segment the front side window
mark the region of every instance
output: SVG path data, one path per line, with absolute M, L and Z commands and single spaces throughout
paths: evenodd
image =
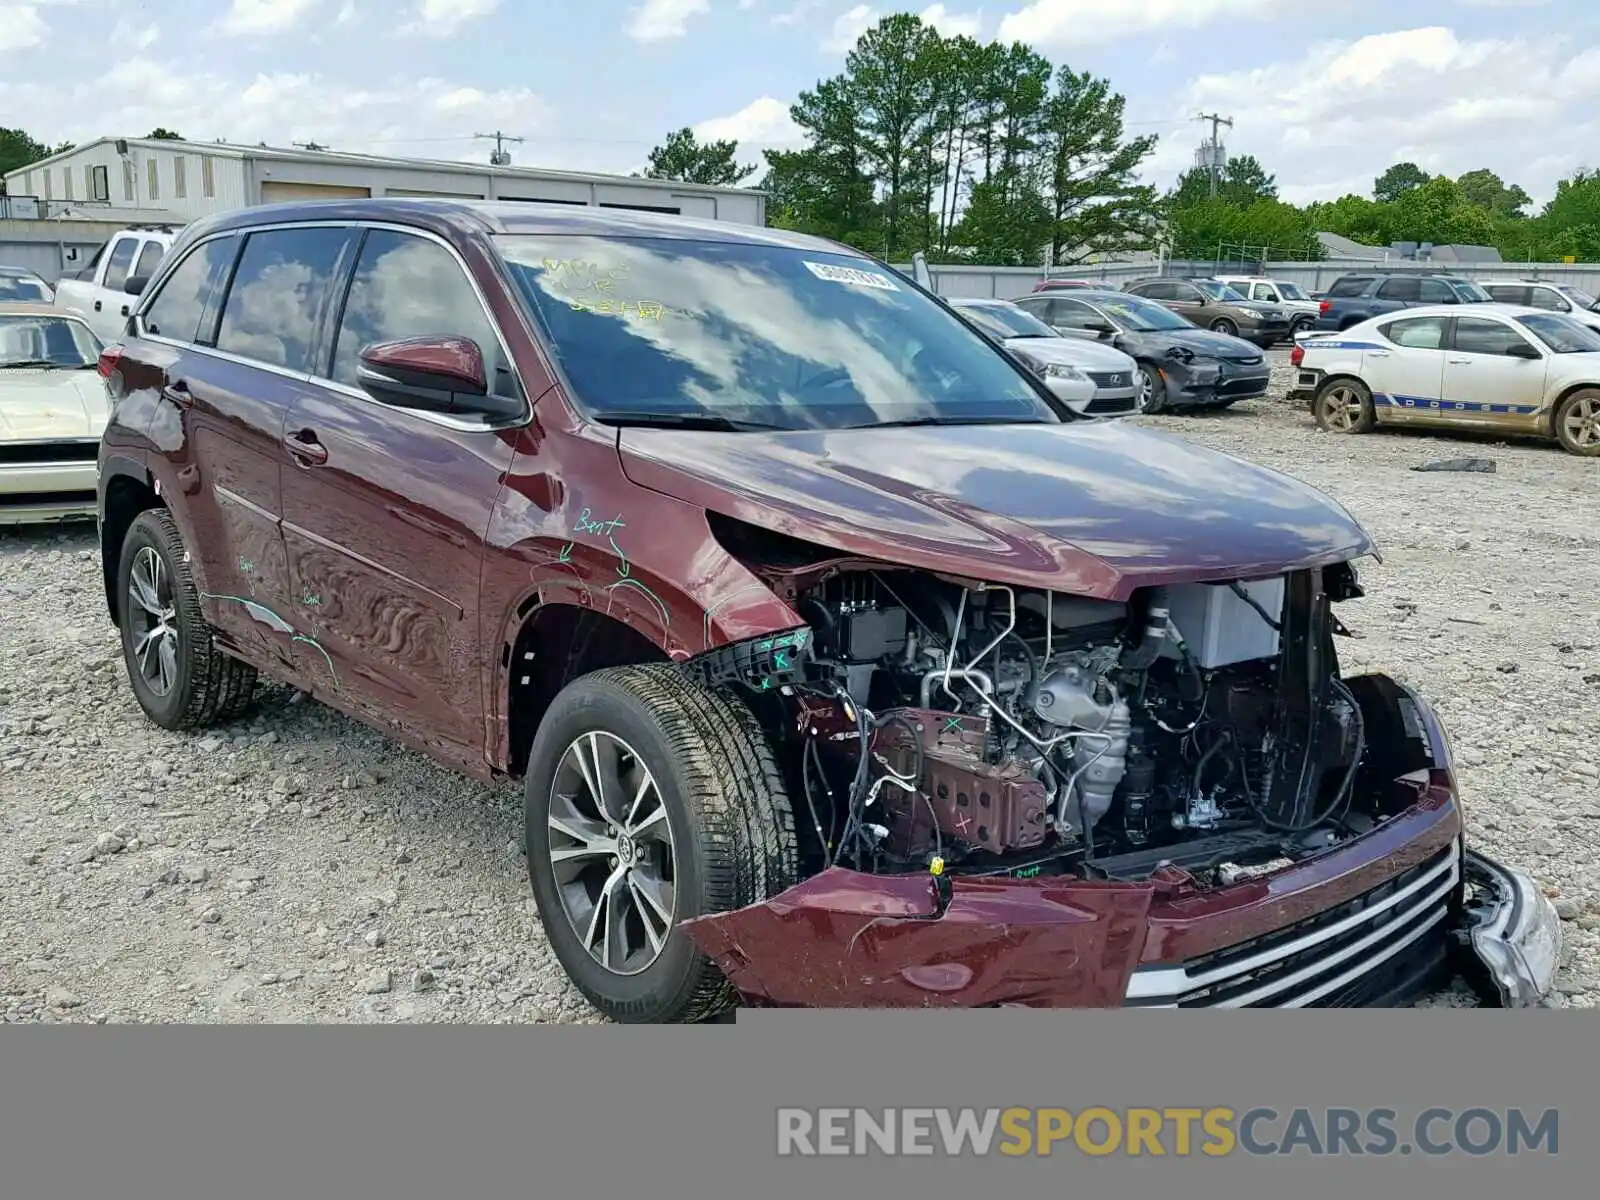
M 355 387 L 362 348 L 377 342 L 419 336 L 450 336 L 470 339 L 479 346 L 493 390 L 504 395 L 518 395 L 515 380 L 487 314 L 458 262 L 444 247 L 423 237 L 387 230 L 370 230 L 362 246 L 341 319 L 332 368 L 333 379 Z
M 1420 281 L 1410 277 L 1394 277 L 1384 281 L 1376 294 L 1383 299 L 1409 303 L 1416 303 L 1421 297 Z
M 104 280 L 104 287 L 112 291 L 120 291 L 130 273 L 139 244 L 139 239 L 134 237 L 124 237 L 118 239 L 113 245 L 107 265 Z
M 1529 299 L 1529 290 L 1519 285 L 1495 284 L 1486 285 L 1486 290 L 1494 302 L 1509 304 L 1527 304 Z
M 1514 347 L 1527 345 L 1527 341 L 1509 326 L 1493 320 L 1463 317 L 1457 320 L 1454 338 L 1454 349 L 1463 352 L 1487 355 L 1510 356 Z
M 1418 281 L 1418 298 L 1422 304 L 1447 304 L 1456 302 L 1460 298 L 1450 285 L 1441 280 L 1425 279 Z
M 158 241 L 146 241 L 138 257 L 136 266 L 130 274 L 130 278 L 141 277 L 148 281 L 154 274 L 156 269 L 164 255 L 165 249 Z
M 0 315 L 0 370 L 33 368 L 72 370 L 96 366 L 101 349 L 100 344 L 88 328 L 77 320 L 51 315 Z M 4 389 L 0 388 L 0 409 L 5 403 Z
M 1397 345 L 1415 349 L 1437 350 L 1442 348 L 1445 323 L 1445 319 L 1440 317 L 1423 317 L 1392 322 L 1380 328 L 1384 336 Z
M 1106 323 L 1105 318 L 1090 305 L 1080 301 L 1062 298 L 1058 298 L 1055 304 L 1051 323 L 1062 328 L 1089 330 Z M 1157 309 L 1161 306 L 1151 305 Z
M 193 342 L 199 335 L 199 324 L 212 293 L 232 263 L 239 241 L 238 236 L 224 236 L 207 241 L 188 253 L 167 278 L 142 316 L 145 332 L 183 342 Z
M 1518 318 L 1519 324 L 1532 331 L 1539 340 L 1556 353 L 1600 353 L 1600 333 L 1565 316 L 1539 314 Z
M 1111 316 L 1115 324 L 1128 331 L 1137 332 L 1151 332 L 1173 330 L 1190 330 L 1194 328 L 1189 322 L 1161 305 L 1133 296 L 1105 296 L 1097 301 L 1098 307 Z
M 1555 289 L 1544 287 L 1534 287 L 1529 289 L 1528 304 L 1532 307 L 1553 311 L 1564 312 L 1570 311 L 1570 304 Z
M 1304 301 L 1310 298 L 1299 285 L 1292 283 L 1284 283 L 1278 285 L 1282 298 L 1286 300 Z
M 495 239 L 520 296 L 541 327 L 579 403 L 594 420 L 668 424 L 706 420 L 789 429 L 860 427 L 895 423 L 1054 422 L 1058 416 L 1023 372 L 950 311 L 864 259 L 832 252 L 771 245 L 672 239 L 502 235 Z
M 1592 295 L 1583 289 L 1571 286 L 1563 286 L 1559 289 L 1575 304 L 1580 308 L 1587 310 L 1593 310 L 1599 301 Z
M 341 256 L 355 232 L 347 228 L 310 227 L 261 231 L 248 236 L 224 304 L 216 342 L 217 349 L 297 372 L 312 371 L 318 317 L 327 298 Z

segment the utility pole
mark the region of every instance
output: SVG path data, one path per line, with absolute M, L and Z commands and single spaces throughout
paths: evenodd
M 503 147 L 504 142 L 522 143 L 524 138 L 504 134 L 498 130 L 491 134 L 473 134 L 474 138 L 491 140 L 495 141 L 495 147 L 490 156 L 490 164 L 494 166 L 509 166 L 511 162 L 511 156 Z
M 1234 123 L 1232 119 L 1215 113 L 1210 114 L 1200 113 L 1194 119 L 1201 121 L 1210 121 L 1212 128 L 1212 132 L 1207 154 L 1209 182 L 1209 195 L 1214 198 L 1217 192 L 1218 180 L 1218 162 L 1220 142 L 1219 127 L 1225 125 L 1232 128 Z

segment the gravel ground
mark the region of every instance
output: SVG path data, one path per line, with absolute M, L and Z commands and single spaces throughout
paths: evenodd
M 554 962 L 532 906 L 519 847 L 519 798 L 514 789 L 484 789 L 287 690 L 264 688 L 250 719 L 196 736 L 171 735 L 144 722 L 126 684 L 116 634 L 106 620 L 92 531 L 0 531 L 0 965 L 0 1018 L 9 1021 L 291 1022 L 597 1020 Z M 1600 637 L 1593 607 L 1600 592 L 1600 462 L 1581 462 L 1548 447 L 1389 434 L 1347 440 L 1317 433 L 1299 410 L 1264 400 L 1213 417 L 1148 419 L 1151 423 L 1302 477 L 1338 497 L 1380 538 L 1386 561 L 1362 571 L 1370 595 L 1340 612 L 1361 638 L 1340 643 L 1348 669 L 1384 669 L 1433 696 L 1452 731 L 1477 844 L 1538 876 L 1566 918 L 1560 1002 L 1588 1008 L 1600 1003 Z M 1497 474 L 1412 474 L 1417 462 L 1466 455 L 1494 457 Z M 1458 991 L 1432 1003 L 1469 1003 Z

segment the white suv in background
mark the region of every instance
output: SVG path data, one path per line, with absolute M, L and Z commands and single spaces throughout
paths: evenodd
M 81 316 L 102 341 L 116 341 L 121 337 L 140 293 L 177 237 L 176 226 L 156 226 L 134 226 L 118 232 L 96 254 L 87 266 L 76 272 L 64 274 L 56 286 L 55 304 Z
M 1290 281 L 1262 277 L 1229 275 L 1216 277 L 1217 281 L 1227 285 L 1250 300 L 1267 302 L 1283 307 L 1289 315 L 1291 336 L 1309 330 L 1320 313 L 1320 305 L 1307 294 L 1300 285 Z
M 1563 313 L 1592 328 L 1600 329 L 1600 300 L 1582 289 L 1569 285 L 1537 280 L 1525 280 L 1512 282 L 1482 282 L 1483 286 L 1496 302 L 1530 307 Z

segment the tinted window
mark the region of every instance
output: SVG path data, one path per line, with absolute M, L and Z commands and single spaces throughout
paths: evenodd
M 1420 297 L 1420 281 L 1410 277 L 1394 277 L 1385 280 L 1378 289 L 1377 296 L 1383 299 L 1404 302 L 1416 302 Z
M 644 238 L 617 239 L 515 235 L 496 238 L 520 294 L 544 331 L 579 403 L 597 419 L 711 417 L 791 428 L 841 428 L 907 420 L 985 420 L 1051 422 L 1057 418 L 1025 373 L 942 305 L 855 256 L 771 245 Z
M 1499 284 L 1489 284 L 1484 288 L 1495 302 L 1509 304 L 1528 304 L 1528 289 L 1519 285 Z
M 313 370 L 317 320 L 342 253 L 353 234 L 351 230 L 327 227 L 277 230 L 251 234 L 247 240 L 226 299 L 216 341 L 219 349 L 298 372 Z
M 1042 296 L 1032 296 L 1019 299 L 1015 303 L 1026 312 L 1047 325 L 1060 324 L 1053 316 L 1055 302 L 1053 298 Z
M 1529 306 L 1554 311 L 1565 312 L 1570 311 L 1570 306 L 1566 300 L 1552 288 L 1542 287 L 1530 287 L 1527 302 Z
M 1335 282 L 1326 294 L 1331 297 L 1353 298 L 1364 295 L 1371 281 L 1370 277 L 1343 277 Z
M 139 243 L 139 239 L 132 237 L 124 237 L 117 240 L 113 245 L 107 265 L 103 286 L 110 290 L 116 291 L 121 289 L 130 272 Z
M 1155 281 L 1133 285 L 1127 289 L 1132 294 L 1158 300 L 1169 300 L 1176 297 L 1176 290 L 1173 284 L 1163 281 Z
M 363 243 L 341 321 L 332 370 L 333 379 L 356 386 L 360 351 L 371 343 L 415 336 L 450 336 L 468 338 L 478 344 L 496 392 L 517 395 L 515 382 L 490 321 L 461 266 L 445 248 L 425 238 L 386 230 L 372 230 Z
M 1382 327 L 1383 335 L 1397 345 L 1419 349 L 1441 349 L 1443 341 L 1444 318 L 1428 317 L 1408 319 L 1392 322 Z
M 238 243 L 238 237 L 223 237 L 206 242 L 187 254 L 168 277 L 143 315 L 143 323 L 147 332 L 186 342 L 195 341 L 200 321 L 213 291 L 232 262 Z
M 1283 298 L 1289 300 L 1305 300 L 1309 298 L 1299 285 L 1291 283 L 1279 284 L 1279 289 Z
M 1107 323 L 1105 317 L 1088 305 L 1079 301 L 1067 299 L 1058 299 L 1052 324 L 1059 327 L 1087 330 Z
M 1424 304 L 1443 304 L 1456 302 L 1460 297 L 1449 285 L 1442 281 L 1433 279 L 1423 279 L 1418 281 L 1419 300 Z
M 1458 351 L 1488 355 L 1507 355 L 1513 346 L 1526 344 L 1526 340 L 1510 327 L 1493 320 L 1463 317 L 1457 321 L 1453 344 Z
M 152 240 L 145 242 L 144 246 L 138 257 L 137 265 L 130 274 L 130 277 L 142 277 L 147 280 L 151 278 L 164 255 L 165 249 L 160 243 Z
M 1600 353 L 1600 333 L 1567 317 L 1541 314 L 1520 318 L 1519 323 L 1534 332 L 1538 339 L 1557 353 Z

